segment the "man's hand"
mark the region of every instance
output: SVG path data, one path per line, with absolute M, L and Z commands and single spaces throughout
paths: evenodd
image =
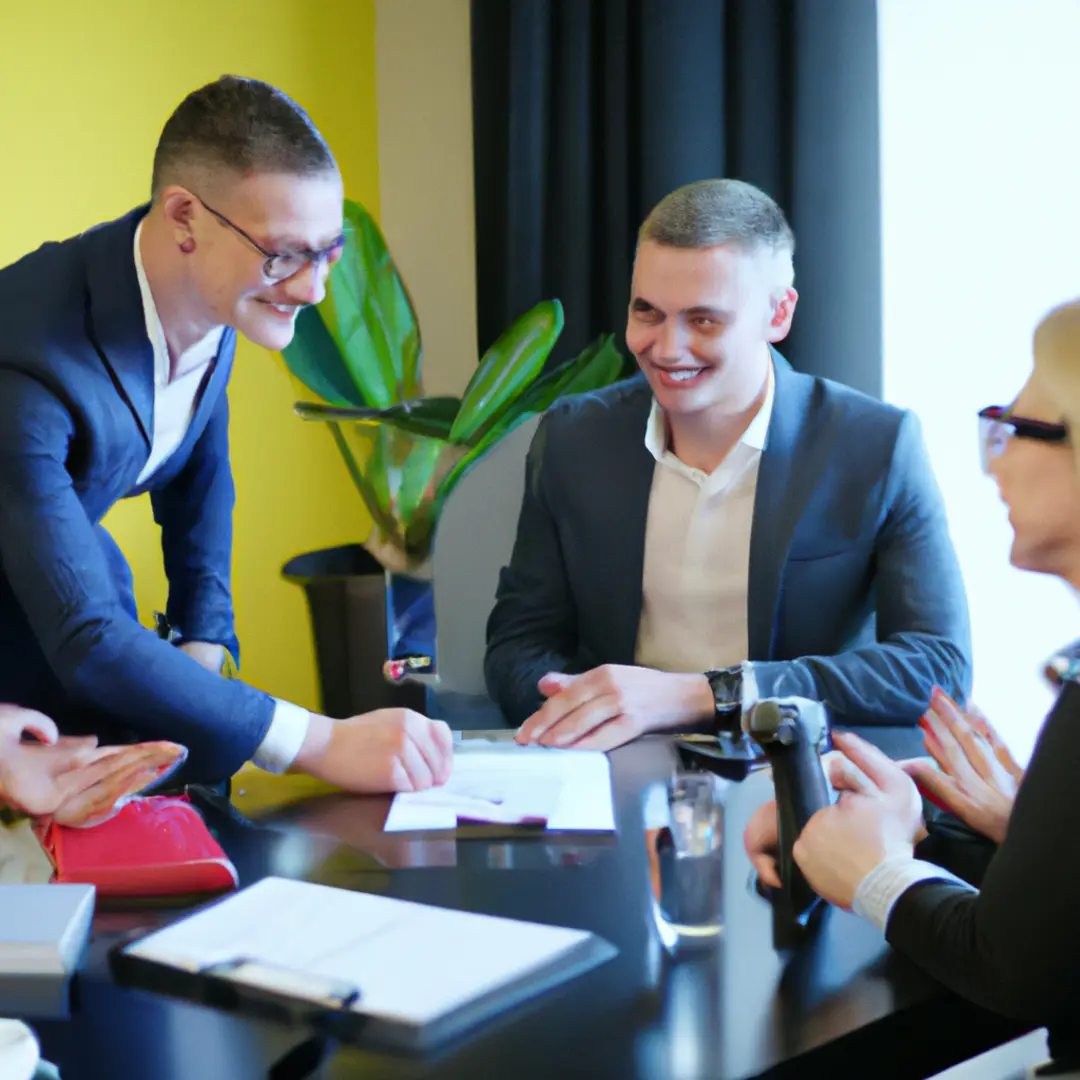
M 292 767 L 354 793 L 387 793 L 420 791 L 445 783 L 450 774 L 453 758 L 453 739 L 449 728 L 443 721 L 434 721 L 407 709 L 381 709 L 340 721 L 311 713 L 308 735 Z
M 844 789 L 838 801 L 814 814 L 793 846 L 794 857 L 811 887 L 825 900 L 844 909 L 851 909 L 857 887 L 866 875 L 888 857 L 912 856 L 914 845 L 923 828 L 921 799 L 913 781 L 899 766 L 870 744 L 852 734 L 835 734 L 832 740 L 842 756 L 830 763 L 830 774 L 835 787 Z
M 223 668 L 225 657 L 225 649 L 222 645 L 196 641 L 185 641 L 178 646 L 180 650 L 193 658 L 202 666 L 213 673 L 220 674 Z
M 1024 772 L 987 719 L 971 709 L 965 714 L 943 690 L 935 689 L 929 710 L 920 723 L 926 748 L 942 771 L 925 759 L 916 759 L 902 763 L 903 768 L 929 797 L 955 815 L 976 831 L 999 844 L 1004 840 L 1015 796 Z
M 711 689 L 705 675 L 668 673 L 642 667 L 606 665 L 576 676 L 550 672 L 539 681 L 539 689 L 549 700 L 522 725 L 515 736 L 518 742 L 579 749 L 610 750 L 650 731 L 698 723 L 714 715 L 715 707 Z

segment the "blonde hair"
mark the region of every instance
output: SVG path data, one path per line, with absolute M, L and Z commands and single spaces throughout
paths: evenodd
M 1071 301 L 1050 311 L 1039 323 L 1034 333 L 1034 377 L 1059 405 L 1064 423 L 1069 427 L 1077 463 L 1078 474 L 1080 474 L 1080 301 Z

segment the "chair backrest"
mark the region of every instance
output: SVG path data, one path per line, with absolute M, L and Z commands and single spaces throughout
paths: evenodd
M 524 490 L 526 454 L 539 421 L 538 415 L 523 423 L 501 441 L 461 479 L 442 509 L 434 540 L 432 560 L 436 630 L 437 691 L 481 695 L 486 693 L 483 672 L 487 620 L 493 606 L 500 569 L 508 563 L 513 547 Z

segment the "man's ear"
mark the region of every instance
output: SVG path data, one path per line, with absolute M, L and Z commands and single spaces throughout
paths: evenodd
M 776 343 L 784 339 L 789 334 L 798 298 L 798 293 L 792 286 L 774 293 L 771 299 L 772 314 L 767 327 L 766 340 L 771 343 Z
M 193 242 L 192 223 L 196 208 L 194 196 L 184 188 L 174 184 L 163 190 L 158 198 L 163 215 L 168 223 L 170 231 L 177 245 L 181 246 L 188 241 Z

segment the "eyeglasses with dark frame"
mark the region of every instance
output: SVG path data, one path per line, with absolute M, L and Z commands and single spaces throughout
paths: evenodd
M 989 472 L 990 461 L 1003 453 L 1010 439 L 1016 437 L 1057 444 L 1067 443 L 1070 439 L 1067 425 L 1030 419 L 1010 414 L 1006 406 L 988 406 L 978 413 L 979 420 L 981 463 L 984 471 Z
M 209 205 L 197 195 L 194 195 L 198 202 L 221 223 L 236 233 L 265 258 L 261 272 L 268 282 L 282 282 L 298 274 L 310 263 L 317 270 L 323 261 L 331 265 L 340 258 L 346 241 L 345 232 L 327 248 L 317 251 L 287 252 L 274 252 L 267 250 L 244 230 L 223 214 Z

